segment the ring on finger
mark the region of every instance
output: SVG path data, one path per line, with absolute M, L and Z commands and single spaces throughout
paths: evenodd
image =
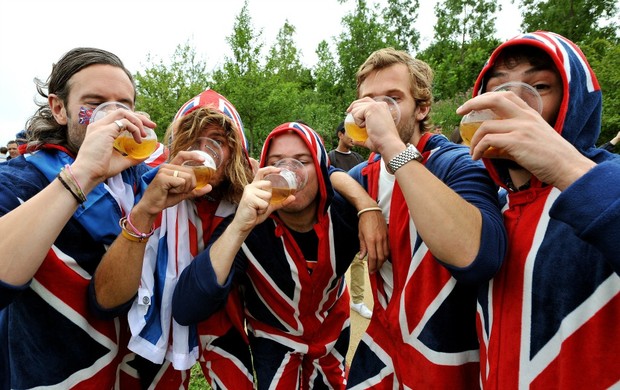
M 179 173 L 178 169 L 177 171 L 176 169 L 173 173 L 173 177 L 178 177 Z
M 119 132 L 123 130 L 124 130 L 125 126 L 123 122 L 120 120 L 115 120 L 114 122 L 119 128 Z

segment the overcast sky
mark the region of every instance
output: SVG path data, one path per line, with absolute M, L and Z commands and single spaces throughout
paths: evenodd
M 70 49 L 80 46 L 96 47 L 108 50 L 118 55 L 133 74 L 145 67 L 148 53 L 167 62 L 179 44 L 190 43 L 210 70 L 222 63 L 224 55 L 231 56 L 225 37 L 231 35 L 235 18 L 243 8 L 244 0 L 203 1 L 187 0 L 114 0 L 98 1 L 54 0 L 29 0 L 11 1 L 0 1 L 0 145 L 5 145 L 23 126 L 36 109 L 32 99 L 36 96 L 34 76 L 45 80 L 51 70 L 51 65 Z M 295 41 L 302 54 L 302 62 L 309 67 L 316 63 L 315 49 L 321 40 L 331 41 L 342 31 L 341 19 L 355 4 L 340 5 L 337 0 L 248 0 L 253 27 L 257 30 L 263 29 L 263 41 L 268 48 L 274 42 L 276 34 L 286 20 L 296 27 Z M 508 0 L 501 0 L 505 5 L 497 23 L 500 40 L 517 35 L 520 20 L 519 14 Z M 421 32 L 424 46 L 431 41 L 435 19 L 433 8 L 436 0 L 422 0 L 416 28 Z

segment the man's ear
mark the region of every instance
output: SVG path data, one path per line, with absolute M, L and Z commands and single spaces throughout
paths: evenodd
M 67 117 L 66 108 L 62 100 L 58 96 L 54 94 L 50 94 L 48 98 L 48 102 L 51 109 L 52 114 L 59 125 L 67 125 Z
M 417 121 L 421 121 L 427 117 L 430 111 L 430 106 L 426 106 L 422 107 L 423 106 L 417 106 L 416 109 L 417 113 L 416 114 L 416 119 Z

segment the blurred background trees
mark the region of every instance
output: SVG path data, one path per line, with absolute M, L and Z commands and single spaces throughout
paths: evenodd
M 493 0 L 441 0 L 435 7 L 436 22 L 433 41 L 425 48 L 420 49 L 420 35 L 415 28 L 417 18 L 418 0 L 385 0 L 378 4 L 368 0 L 333 0 L 342 3 L 354 1 L 354 10 L 342 17 L 343 30 L 340 35 L 320 42 L 316 48 L 317 62 L 310 68 L 304 65 L 299 50 L 295 44 L 295 27 L 286 22 L 280 29 L 275 41 L 267 47 L 262 41 L 262 31 L 253 26 L 246 0 L 227 39 L 232 55 L 214 69 L 207 69 L 206 63 L 189 43 L 180 43 L 168 62 L 147 57 L 145 70 L 136 74 L 138 93 L 137 109 L 148 112 L 158 125 L 160 139 L 180 105 L 209 86 L 224 95 L 237 107 L 243 121 L 252 156 L 258 157 L 264 139 L 271 130 L 285 121 L 302 120 L 322 135 L 328 149 L 337 145 L 335 130 L 350 102 L 355 99 L 355 72 L 370 53 L 377 49 L 389 46 L 404 50 L 429 63 L 435 72 L 432 121 L 442 126 L 447 137 L 461 119 L 453 111 L 470 97 L 473 84 L 487 57 L 500 42 L 496 37 L 495 16 L 501 6 Z M 613 137 L 620 129 L 620 30 L 618 24 L 619 7 L 616 0 L 512 0 L 518 3 L 522 18 L 521 31 L 548 30 L 566 36 L 581 46 L 599 79 L 603 92 L 603 125 L 598 145 Z

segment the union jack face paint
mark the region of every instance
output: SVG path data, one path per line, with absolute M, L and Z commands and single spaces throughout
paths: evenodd
M 94 109 L 81 106 L 80 109 L 78 116 L 78 123 L 82 125 L 86 125 L 89 124 L 90 119 L 94 110 Z

